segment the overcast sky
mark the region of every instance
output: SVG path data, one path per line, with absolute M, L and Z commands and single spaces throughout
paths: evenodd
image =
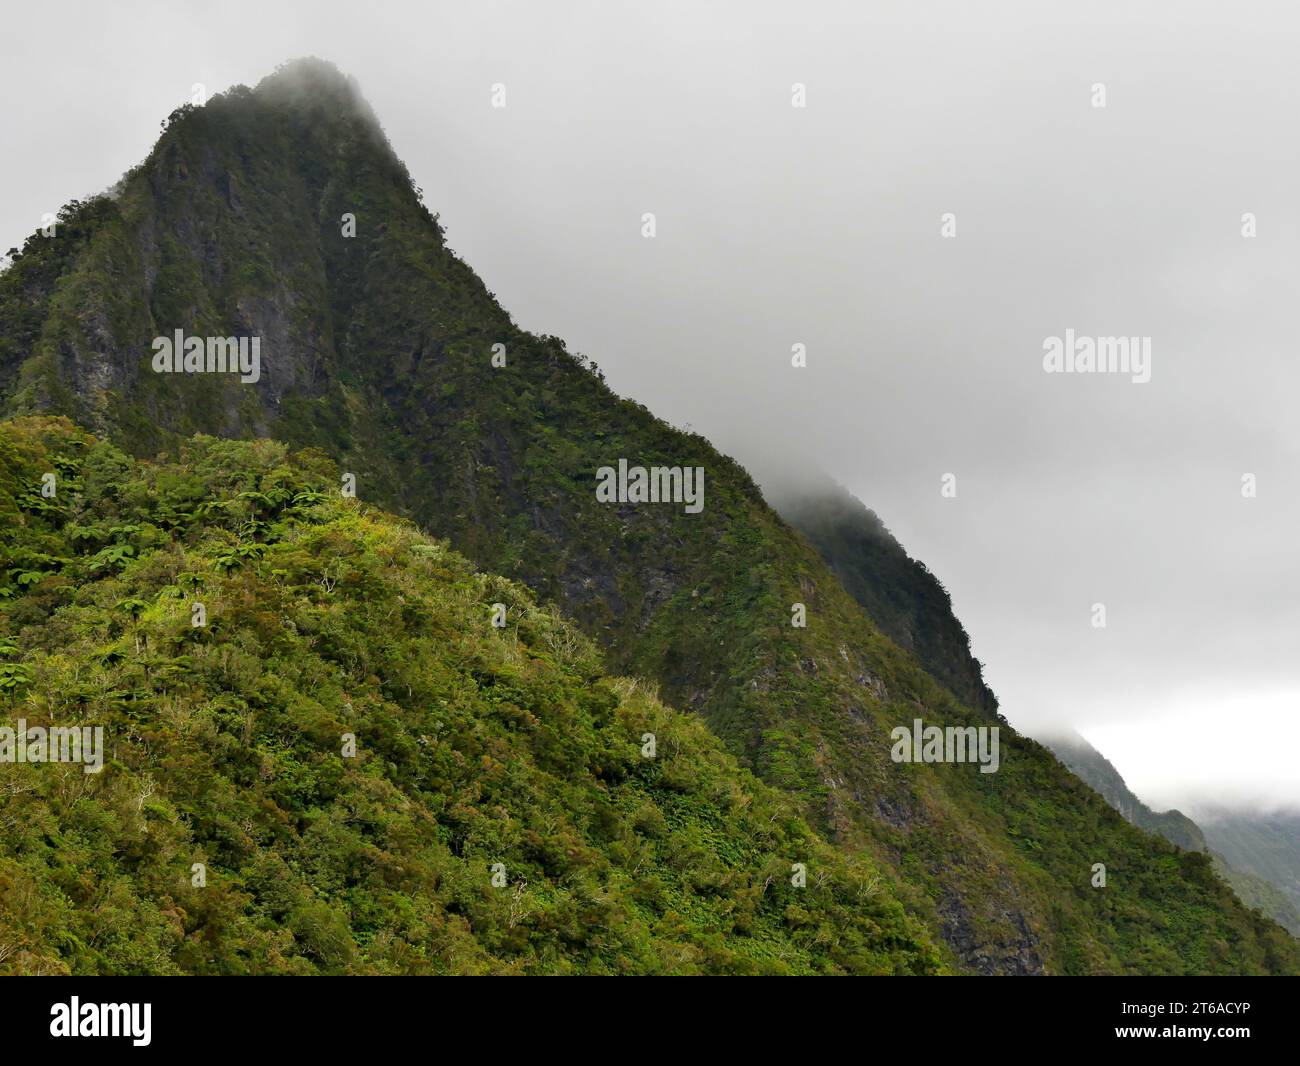
M 210 92 L 258 80 L 287 58 L 316 53 L 354 75 L 457 249 L 525 328 L 559 335 L 599 364 L 612 385 L 678 425 L 689 424 L 766 476 L 771 466 L 816 461 L 850 488 L 947 584 L 1008 719 L 1034 733 L 1057 721 L 1078 726 L 1153 804 L 1258 798 L 1300 804 L 1300 492 L 1296 294 L 1300 288 L 1299 15 L 1286 3 L 699 3 L 170 3 L 8 7 L 0 41 L 1 249 L 20 244 L 45 212 L 108 187 L 149 151 L 162 119 L 202 82 Z M 1151 337 L 1151 379 L 1043 372 L 1043 341 L 1069 329 L 1084 337 Z M 942 474 L 956 474 L 957 498 L 940 496 Z M 807 345 L 807 368 L 790 367 L 794 343 Z M 642 213 L 656 214 L 657 237 L 641 237 Z M 1257 476 L 1257 498 L 1242 498 L 1242 474 Z M 792 107 L 792 84 L 806 84 L 806 108 Z M 956 238 L 940 236 L 943 214 L 956 215 Z M 1105 604 L 1107 627 L 1093 628 L 1093 604 Z M 506 108 L 490 106 L 496 83 L 506 85 Z M 1257 237 L 1241 236 L 1246 212 L 1257 217 Z

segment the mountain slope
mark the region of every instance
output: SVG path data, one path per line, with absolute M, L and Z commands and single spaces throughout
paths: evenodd
M 1244 859 L 1239 833 L 1214 831 L 1215 847 L 1210 843 L 1211 833 L 1180 811 L 1155 812 L 1134 794 L 1114 766 L 1078 733 L 1043 740 L 1073 772 L 1099 792 L 1107 802 L 1131 822 L 1149 832 L 1157 834 L 1179 847 L 1210 854 L 1217 872 L 1247 906 L 1259 910 L 1294 934 L 1300 937 L 1300 894 L 1288 899 L 1286 880 L 1278 878 L 1278 870 L 1267 865 L 1261 870 Z M 1224 851 L 1233 853 L 1235 859 L 1229 859 Z
M 1048 738 L 1044 741 L 1073 772 L 1099 792 L 1105 800 L 1130 822 L 1150 832 L 1158 834 L 1177 846 L 1186 850 L 1209 851 L 1206 839 L 1200 827 L 1190 818 L 1179 811 L 1156 812 L 1138 798 L 1129 788 L 1123 778 L 1111 763 L 1078 733 Z
M 4 573 L 32 575 L 5 588 L 0 621 L 8 663 L 0 666 L 0 723 L 104 728 L 107 764 L 90 775 L 80 765 L 0 762 L 6 832 L 0 838 L 0 972 L 23 973 L 928 973 L 939 967 L 926 933 L 892 897 L 884 872 L 839 855 L 805 825 L 789 803 L 742 771 L 696 719 L 666 709 L 642 683 L 605 677 L 593 646 L 514 584 L 483 572 L 406 525 L 339 495 L 334 472 L 317 456 L 290 457 L 283 445 L 193 439 L 175 463 L 141 465 L 63 421 L 31 419 L 0 425 Z M 41 473 L 55 469 L 61 486 L 53 500 L 41 496 Z M 204 604 L 206 625 L 191 625 L 195 601 Z M 806 885 L 791 884 L 793 864 L 805 865 Z M 505 605 L 504 626 L 492 625 L 493 603 Z M 193 885 L 193 863 L 204 863 L 206 884 Z M 644 757 L 644 734 L 656 736 L 654 757 Z
M 807 470 L 796 481 L 784 476 L 768 491 L 768 499 L 786 521 L 808 539 L 847 591 L 891 640 L 916 656 L 929 673 L 967 705 L 992 717 L 997 714 L 998 701 L 983 679 L 981 664 L 971 654 L 969 636 L 952 610 L 951 598 L 939 580 L 922 562 L 912 559 L 876 514 L 828 477 Z
M 766 504 L 747 472 L 697 436 L 681 433 L 607 390 L 595 369 L 568 355 L 560 341 L 518 331 L 474 273 L 455 256 L 352 85 L 327 66 L 311 61 L 176 114 L 147 161 L 125 178 L 114 197 L 71 209 L 59 239 L 33 238 L 0 281 L 0 382 L 7 411 L 67 413 L 140 456 L 171 448 L 195 430 L 231 437 L 266 436 L 323 449 L 356 477 L 359 496 L 416 521 L 486 568 L 527 584 L 603 644 L 613 670 L 655 679 L 669 704 L 697 712 L 757 776 L 797 797 L 808 817 L 844 849 L 883 864 L 909 912 L 942 942 L 947 961 L 966 972 L 1262 972 L 1300 969 L 1291 938 L 1242 910 L 1201 857 L 1152 846 L 1038 746 L 936 684 L 916 658 L 880 632 L 809 545 Z M 897 764 L 890 758 L 890 730 L 919 718 L 933 725 L 1000 726 L 1001 769 L 984 775 L 973 764 Z M 179 329 L 198 336 L 260 336 L 262 379 L 248 386 L 229 375 L 154 374 L 150 343 Z M 673 504 L 602 503 L 595 492 L 598 469 L 628 463 L 705 468 L 705 507 L 697 514 Z M 1114 872 L 1104 893 L 1090 887 L 1090 867 L 1100 860 Z M 807 607 L 807 627 L 792 626 L 793 604 Z M 493 365 L 494 345 L 504 345 L 506 365 Z
M 981 663 L 970 653 L 968 634 L 953 613 L 950 598 L 938 579 L 921 563 L 912 559 L 875 514 L 830 478 L 807 473 L 795 482 L 788 475 L 774 477 L 769 497 L 783 516 L 815 546 L 832 571 L 890 638 L 913 651 L 927 670 L 970 704 L 995 712 L 998 702 L 983 680 Z M 1156 812 L 1134 795 L 1113 765 L 1076 732 L 1043 740 L 1061 762 L 1131 823 L 1183 849 L 1209 854 L 1216 872 L 1247 907 L 1258 910 L 1294 934 L 1300 935 L 1300 909 L 1286 896 L 1286 882 L 1274 882 L 1254 867 L 1236 868 L 1209 846 L 1199 825 L 1180 811 Z
M 1276 886 L 1296 908 L 1300 910 L 1300 815 L 1293 811 L 1250 812 L 1208 806 L 1196 812 L 1210 847 L 1222 854 L 1233 867 L 1257 876 Z

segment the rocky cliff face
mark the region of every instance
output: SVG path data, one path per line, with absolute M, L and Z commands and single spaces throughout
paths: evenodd
M 440 228 L 352 85 L 329 66 L 310 60 L 175 115 L 151 155 L 107 198 L 70 208 L 57 238 L 33 237 L 0 280 L 0 380 L 5 411 L 66 413 L 141 456 L 174 449 L 183 435 L 267 436 L 324 450 L 355 478 L 359 497 L 416 520 L 485 567 L 525 582 L 599 640 L 614 668 L 656 680 L 666 701 L 698 713 L 765 782 L 788 792 L 841 847 L 878 857 L 911 913 L 943 939 L 953 964 L 977 972 L 1094 972 L 1271 969 L 1289 965 L 1290 938 L 1244 912 L 1200 857 L 1153 845 L 1074 779 L 1046 750 L 997 721 L 982 681 L 959 666 L 960 627 L 934 630 L 924 588 L 887 623 L 875 624 L 813 548 L 768 506 L 746 471 L 697 436 L 680 432 L 607 389 L 595 367 L 569 355 L 560 340 L 519 331 L 476 275 L 447 248 Z M 231 375 L 154 373 L 150 346 L 176 329 L 197 337 L 261 337 L 261 379 L 248 385 Z M 897 763 L 891 756 L 891 730 L 919 719 L 936 726 L 1000 727 L 1001 769 L 984 775 L 972 763 Z M 619 463 L 705 469 L 705 509 L 694 514 L 673 503 L 600 502 L 595 491 L 598 469 Z M 1119 871 L 1104 894 L 1089 888 L 1089 868 L 1103 860 Z

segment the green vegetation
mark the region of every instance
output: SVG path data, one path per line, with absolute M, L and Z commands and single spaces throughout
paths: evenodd
M 191 440 L 172 463 L 140 464 L 59 419 L 0 424 L 0 509 L 6 511 L 0 613 L 8 688 L 0 698 L 0 725 L 103 725 L 110 758 L 98 775 L 72 764 L 0 764 L 0 971 L 14 973 L 930 973 L 940 968 L 936 952 L 869 862 L 842 857 L 808 828 L 790 803 L 740 769 L 699 721 L 667 709 L 642 682 L 605 678 L 594 646 L 517 585 L 484 573 L 411 527 L 339 495 L 335 470 L 317 454 L 291 457 L 282 444 Z M 62 472 L 55 498 L 40 496 L 40 476 L 49 469 Z M 807 865 L 806 888 L 790 884 L 794 862 Z M 506 604 L 506 627 L 491 626 L 492 604 Z M 642 757 L 642 734 L 656 734 L 655 758 Z M 356 735 L 356 758 L 341 755 L 344 734 Z M 193 602 L 205 605 L 206 626 L 191 625 Z M 206 864 L 206 886 L 193 886 L 192 864 Z M 503 863 L 505 886 L 492 887 L 493 864 Z
M 785 520 L 808 539 L 843 586 L 890 639 L 914 655 L 926 670 L 964 703 L 990 716 L 997 715 L 998 701 L 983 680 L 981 664 L 971 654 L 969 636 L 953 612 L 950 596 L 937 577 L 921 562 L 911 558 L 878 517 L 837 483 L 808 471 L 796 487 L 784 487 L 770 500 Z
M 596 368 L 552 339 L 519 331 L 480 280 L 453 252 L 368 110 L 337 72 L 311 61 L 176 114 L 149 157 L 110 198 L 72 211 L 76 242 L 35 237 L 0 281 L 0 385 L 7 414 L 64 413 L 133 457 L 170 453 L 168 489 L 123 511 L 65 519 L 77 529 L 17 543 L 11 578 L 13 664 L 43 684 L 42 647 L 68 660 L 60 679 L 135 668 L 150 684 L 205 685 L 176 601 L 180 645 L 159 641 L 156 593 L 193 572 L 208 582 L 258 582 L 248 656 L 258 665 L 299 627 L 288 664 L 343 648 L 340 668 L 365 672 L 346 682 L 316 669 L 303 682 L 305 693 L 357 686 L 354 708 L 403 697 L 375 663 L 404 677 L 416 666 L 382 650 L 404 613 L 394 602 L 377 622 L 370 576 L 332 590 L 334 625 L 319 633 L 277 582 L 306 580 L 264 530 L 286 520 L 237 493 L 270 491 L 262 482 L 215 494 L 198 458 L 235 445 L 185 444 L 195 432 L 317 449 L 357 476 L 359 497 L 441 537 L 483 569 L 523 584 L 600 646 L 611 671 L 657 683 L 666 704 L 698 715 L 746 770 L 787 797 L 807 824 L 907 916 L 880 933 L 896 950 L 855 929 L 856 904 L 843 911 L 845 943 L 862 945 L 868 969 L 927 969 L 919 926 L 947 968 L 970 973 L 1300 972 L 1300 951 L 1283 930 L 1245 911 L 1200 856 L 1180 854 L 1130 827 L 1039 746 L 1002 727 L 1002 770 L 985 776 L 970 766 L 895 765 L 889 758 L 888 730 L 922 716 L 928 724 L 999 725 L 992 708 L 940 667 L 956 650 L 930 655 L 920 637 L 940 611 L 917 612 L 913 645 L 872 621 L 811 546 L 770 508 L 740 465 L 607 389 Z M 194 335 L 260 335 L 264 376 L 257 386 L 148 371 L 150 340 L 179 327 Z M 602 505 L 594 497 L 595 469 L 618 461 L 706 468 L 706 509 L 696 516 L 670 506 Z M 727 927 L 705 886 L 682 887 L 680 863 L 663 860 L 682 892 L 673 905 L 683 939 L 702 938 L 746 959 L 745 933 Z M 311 715 L 276 732 L 293 760 L 268 754 L 272 773 L 295 780 L 327 735 Z M 103 619 L 90 643 L 41 644 L 50 632 L 70 633 L 78 588 L 104 584 Z M 197 689 L 193 714 L 228 715 L 240 743 L 260 737 L 217 689 Z M 747 851 L 721 850 L 747 878 L 762 854 L 786 865 L 793 836 L 766 845 L 760 833 Z M 146 478 L 122 454 L 109 451 L 116 474 L 75 473 L 107 498 L 114 479 Z M 180 543 L 185 553 L 153 586 L 139 576 Z M 361 765 L 380 750 L 406 780 L 386 738 L 363 738 Z M 467 708 L 460 729 L 494 729 L 494 710 Z M 791 966 L 852 968 L 809 947 Z M 431 604 L 432 647 L 408 655 L 427 660 L 450 635 L 439 624 Z M 564 699 L 583 707 L 589 681 L 575 672 Z M 548 778 L 536 794 L 565 812 L 572 807 Z M 277 444 L 229 454 L 232 478 L 257 455 Z M 19 494 L 33 523 L 46 507 L 24 482 Z M 235 843 L 252 834 L 238 817 L 220 832 Z M 303 892 L 333 891 L 310 870 L 298 882 Z M 1106 891 L 1089 885 L 1095 862 L 1112 871 Z M 73 895 L 50 929 L 87 909 Z M 220 791 L 193 799 L 192 819 L 220 800 Z M 808 628 L 790 626 L 793 603 L 807 604 Z M 149 745 L 159 760 L 190 733 Z M 342 713 L 331 703 L 319 720 L 338 731 Z M 289 909 L 251 920 L 281 929 Z M 450 800 L 430 789 L 427 804 L 439 816 Z M 556 958 L 539 945 L 529 965 L 547 967 Z M 532 825 L 545 847 L 565 833 Z M 17 701 L 32 689 L 0 674 Z M 506 346 L 507 366 L 491 365 L 494 344 Z M 356 215 L 356 237 L 342 235 L 343 215 Z M 258 788 L 261 762 L 237 787 Z M 374 730 L 404 728 L 395 711 Z M 613 970 L 618 952 L 588 955 Z M 538 702 L 509 702 L 542 720 Z M 918 586 L 899 601 L 931 602 Z M 412 680 L 410 695 L 443 690 Z M 439 713 L 423 701 L 405 714 Z M 150 698 L 169 708 L 172 688 Z M 670 826 L 673 804 L 656 798 Z
M 1131 823 L 1150 833 L 1157 834 L 1180 848 L 1207 853 L 1211 858 L 1216 872 L 1247 907 L 1258 910 L 1296 935 L 1300 937 L 1300 911 L 1284 890 L 1290 881 L 1273 870 L 1268 871 L 1276 880 L 1257 875 L 1248 868 L 1234 869 L 1224 857 L 1209 846 L 1204 832 L 1198 824 L 1178 810 L 1158 812 L 1151 809 L 1133 793 L 1115 767 L 1080 735 L 1072 734 L 1049 739 L 1049 746 L 1059 759 Z M 1233 840 L 1239 840 L 1243 834 L 1234 834 Z

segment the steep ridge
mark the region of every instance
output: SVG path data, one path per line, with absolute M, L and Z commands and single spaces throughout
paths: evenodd
M 140 456 L 171 448 L 194 431 L 319 446 L 356 477 L 360 497 L 415 520 L 484 567 L 526 583 L 600 641 L 614 670 L 657 680 L 668 703 L 698 712 L 760 778 L 799 797 L 810 819 L 845 848 L 880 860 L 905 906 L 943 941 L 950 961 L 968 972 L 1285 972 L 1300 969 L 1294 943 L 1280 929 L 1245 912 L 1200 856 L 1153 845 L 1065 771 L 1045 749 L 956 698 L 874 625 L 811 548 L 768 507 L 747 473 L 698 436 L 679 432 L 606 389 L 596 369 L 569 355 L 560 341 L 519 331 L 479 280 L 453 253 L 352 85 L 326 65 L 309 61 L 175 115 L 150 157 L 107 198 L 69 209 L 59 239 L 32 238 L 0 281 L 0 378 L 7 411 L 66 413 Z M 232 375 L 152 373 L 151 342 L 180 328 L 190 335 L 261 337 L 261 380 L 244 386 Z M 893 762 L 889 732 L 920 717 L 928 725 L 1000 726 L 1001 767 Z M 705 468 L 705 507 L 697 514 L 673 504 L 601 503 L 596 496 L 597 471 L 622 459 L 633 465 Z M 1106 891 L 1089 885 L 1094 862 L 1113 871 Z M 806 605 L 807 627 L 791 626 L 793 604 Z M 505 366 L 493 365 L 494 345 L 504 346 Z
M 948 591 L 924 563 L 911 557 L 876 514 L 826 475 L 808 469 L 796 481 L 787 475 L 764 489 L 768 499 L 786 521 L 807 538 L 844 587 L 889 638 L 916 657 L 926 670 L 965 704 L 995 717 L 999 703 L 983 679 L 981 664 L 971 653 L 969 636 L 954 613 Z
M 0 973 L 935 973 L 940 960 L 924 929 L 892 898 L 881 870 L 839 854 L 803 823 L 791 803 L 738 767 L 697 719 L 665 708 L 643 682 L 606 677 L 594 646 L 519 586 L 481 571 L 412 527 L 339 494 L 337 473 L 318 455 L 290 456 L 282 444 L 193 439 L 173 463 L 141 464 L 61 419 L 0 422 L 1 552 L 8 581 L 0 601 L 0 720 L 22 716 L 35 753 L 38 729 L 102 728 L 100 770 L 69 763 L 0 761 Z M 42 473 L 58 471 L 58 493 L 42 494 Z
M 996 711 L 997 700 L 984 682 L 981 663 L 971 654 L 968 634 L 953 612 L 950 597 L 936 576 L 922 563 L 912 559 L 875 514 L 831 478 L 809 472 L 795 484 L 788 474 L 772 478 L 768 497 L 781 514 L 814 545 L 832 571 L 889 637 L 915 653 L 925 668 L 969 704 Z M 1216 872 L 1247 907 L 1258 910 L 1296 935 L 1300 935 L 1300 911 L 1288 896 L 1286 879 L 1272 880 L 1250 865 L 1236 868 L 1218 851 L 1210 847 L 1198 823 L 1179 811 L 1156 812 L 1132 792 L 1114 766 L 1083 737 L 1072 732 L 1041 739 L 1060 761 L 1133 825 L 1160 836 L 1181 849 L 1209 854 Z
M 1187 850 L 1208 851 L 1206 839 L 1200 827 L 1179 810 L 1156 812 L 1135 795 L 1113 765 L 1084 738 L 1076 733 L 1044 738 L 1044 743 L 1060 758 L 1063 763 L 1099 792 L 1105 800 L 1130 822 L 1150 832 L 1158 834 L 1178 846 Z
M 1247 906 L 1259 910 L 1295 935 L 1300 936 L 1300 893 L 1295 892 L 1295 879 L 1289 880 L 1274 867 L 1251 862 L 1253 848 L 1240 846 L 1244 836 L 1240 831 L 1223 833 L 1222 825 L 1210 822 L 1208 830 L 1178 810 L 1156 812 L 1135 795 L 1114 766 L 1082 736 L 1073 733 L 1043 738 L 1043 742 L 1076 774 L 1100 793 L 1104 799 L 1130 822 L 1183 848 L 1208 853 L 1213 860 L 1215 869 Z M 1282 854 L 1294 853 L 1294 847 L 1279 849 Z M 1224 852 L 1233 852 L 1231 861 Z

